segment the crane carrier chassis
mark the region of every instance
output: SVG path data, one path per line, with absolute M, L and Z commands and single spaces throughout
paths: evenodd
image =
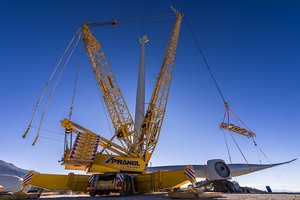
M 77 191 L 89 193 L 91 196 L 100 195 L 109 195 L 111 192 L 118 193 L 123 196 L 128 195 L 133 195 L 139 193 L 144 193 L 168 189 L 173 189 L 178 188 L 182 185 L 192 181 L 189 177 L 188 172 L 193 171 L 191 166 L 183 169 L 168 171 L 159 171 L 150 173 L 142 174 L 114 173 L 97 174 L 89 175 L 85 175 L 70 173 L 68 175 L 44 174 L 40 174 L 32 172 L 29 172 L 23 182 L 22 186 L 30 185 L 41 188 L 58 191 Z

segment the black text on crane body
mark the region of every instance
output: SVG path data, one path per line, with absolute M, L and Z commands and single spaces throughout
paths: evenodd
M 123 159 L 117 159 L 114 157 L 110 157 L 104 161 L 104 163 L 108 163 L 111 162 L 111 164 L 115 164 L 113 163 L 124 165 L 136 166 L 140 166 L 139 162 L 138 161 L 134 161 Z

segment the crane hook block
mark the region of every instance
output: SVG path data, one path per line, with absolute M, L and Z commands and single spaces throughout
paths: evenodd
M 225 123 L 223 122 L 220 124 L 220 128 L 223 129 L 233 132 L 249 137 L 254 137 L 256 136 L 254 132 L 250 131 L 235 125 L 230 123 Z
M 65 133 L 69 134 L 70 133 L 72 132 L 72 126 L 73 128 L 72 123 L 72 122 L 68 120 L 65 119 L 61 121 L 61 125 L 65 128 Z

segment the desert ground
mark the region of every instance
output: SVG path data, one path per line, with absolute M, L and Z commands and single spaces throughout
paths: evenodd
M 49 197 L 45 196 L 40 197 L 44 200 L 48 200 L 47 199 L 51 200 L 55 199 L 56 200 L 93 200 L 97 199 L 106 200 L 114 200 L 118 199 L 123 200 L 132 200 L 130 199 L 137 200 L 164 200 L 169 199 L 167 195 L 167 193 L 162 193 L 158 194 L 148 194 L 138 195 L 134 196 L 122 197 L 115 195 L 109 196 L 95 197 L 93 198 L 86 195 L 72 196 L 53 196 Z M 221 200 L 225 199 L 228 200 L 243 199 L 241 200 L 300 200 L 300 193 L 294 194 L 276 194 L 272 193 L 274 194 L 224 194 L 224 197 L 220 198 L 216 198 L 216 199 Z M 211 200 L 214 198 L 205 198 Z

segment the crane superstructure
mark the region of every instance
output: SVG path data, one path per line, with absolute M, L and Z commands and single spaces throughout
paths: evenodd
M 176 15 L 176 19 L 171 36 L 157 80 L 145 115 L 141 127 L 136 127 L 114 75 L 110 66 L 107 58 L 100 43 L 93 34 L 89 23 L 82 24 L 82 31 L 83 39 L 87 54 L 95 77 L 103 98 L 115 131 L 111 139 L 107 139 L 65 118 L 61 123 L 66 130 L 67 134 L 73 133 L 77 134 L 73 147 L 65 150 L 63 161 L 66 169 L 81 170 L 85 170 L 89 173 L 119 172 L 121 171 L 143 173 L 157 144 L 166 108 L 174 64 L 180 29 L 183 14 L 173 9 Z M 101 151 L 97 152 L 97 145 L 103 147 Z M 103 25 L 115 25 L 116 21 L 111 23 L 106 23 Z M 118 138 L 119 144 L 114 141 Z M 110 151 L 110 153 L 105 152 Z

